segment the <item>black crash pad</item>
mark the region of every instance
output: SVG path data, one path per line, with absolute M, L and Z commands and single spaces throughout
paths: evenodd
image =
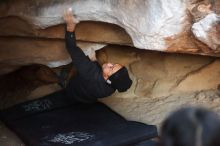
M 159 142 L 151 140 L 147 140 L 142 142 L 141 142 L 135 145 L 136 146 L 159 146 Z
M 99 102 L 92 104 L 82 104 L 67 98 L 63 92 L 64 91 L 60 91 L 39 99 L 22 103 L 0 112 L 0 116 L 2 121 L 22 139 L 24 143 L 28 146 L 98 146 L 120 146 L 134 144 L 157 136 L 157 130 L 155 126 L 132 121 L 128 121 L 105 105 Z

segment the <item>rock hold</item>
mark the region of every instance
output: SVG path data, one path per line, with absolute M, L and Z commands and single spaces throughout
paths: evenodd
M 116 24 L 124 28 L 131 37 L 133 41 L 135 47 L 142 49 L 156 50 L 163 51 L 168 47 L 164 40 L 165 38 L 173 36 L 179 33 L 183 30 L 185 15 L 186 17 L 186 4 L 185 0 L 178 1 L 168 0 L 158 0 L 154 1 L 146 0 L 101 0 L 89 0 L 79 1 L 69 0 L 64 2 L 52 0 L 11 0 L 6 4 L 1 2 L 0 8 L 4 8 L 8 12 L 1 13 L 0 17 L 13 16 L 17 16 L 27 21 L 31 24 L 37 27 L 41 28 L 45 28 L 59 24 L 64 23 L 62 16 L 65 9 L 71 7 L 78 20 L 82 21 L 86 20 L 99 21 Z M 7 4 L 7 8 L 5 8 Z

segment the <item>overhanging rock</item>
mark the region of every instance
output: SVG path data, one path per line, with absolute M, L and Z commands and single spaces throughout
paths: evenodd
M 134 46 L 141 49 L 174 52 L 183 52 L 210 55 L 214 55 L 218 56 L 219 50 L 219 45 L 217 44 L 213 50 L 211 42 L 200 38 L 196 34 L 191 31 L 193 23 L 191 21 L 191 17 L 188 12 L 193 2 L 189 0 L 152 0 L 154 1 L 148 0 L 79 0 L 81 1 L 71 0 L 60 1 L 54 0 L 10 0 L 1 2 L 0 6 L 1 12 L 1 17 L 13 16 L 17 16 L 27 21 L 31 24 L 39 28 L 45 28 L 64 23 L 62 16 L 65 9 L 71 7 L 78 20 L 83 21 L 99 21 L 116 24 L 125 29 L 132 39 Z M 211 30 L 213 23 L 208 24 Z M 194 38 L 199 38 L 198 40 Z

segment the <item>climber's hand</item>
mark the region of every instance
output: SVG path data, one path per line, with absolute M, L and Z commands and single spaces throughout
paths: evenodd
M 72 32 L 76 31 L 75 30 L 76 25 L 78 22 L 78 21 L 74 16 L 72 10 L 72 8 L 70 8 L 64 11 L 64 16 L 63 16 L 65 23 L 66 21 L 67 27 L 67 31 Z

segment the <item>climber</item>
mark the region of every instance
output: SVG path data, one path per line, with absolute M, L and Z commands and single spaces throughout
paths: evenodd
M 132 81 L 129 76 L 128 71 L 125 66 L 117 63 L 105 63 L 101 65 L 96 61 L 91 61 L 84 53 L 76 44 L 75 35 L 75 29 L 77 22 L 76 18 L 73 16 L 72 9 L 70 8 L 64 12 L 64 20 L 66 23 L 66 31 L 65 38 L 67 51 L 68 51 L 72 59 L 73 63 L 77 70 L 76 76 L 72 77 L 69 82 L 67 86 L 64 90 L 68 98 L 73 98 L 79 102 L 90 103 L 95 102 L 99 98 L 107 97 L 114 93 L 117 89 L 118 92 L 124 92 L 131 87 Z

